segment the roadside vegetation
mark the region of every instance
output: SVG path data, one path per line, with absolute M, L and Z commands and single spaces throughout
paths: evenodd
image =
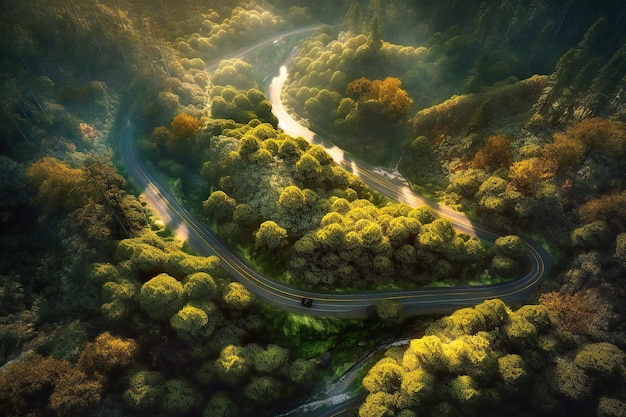
M 499 414 L 545 416 L 589 415 L 619 416 L 624 408 L 624 382 L 626 366 L 626 353 L 614 344 L 594 339 L 588 317 L 557 317 L 558 306 L 545 298 L 539 305 L 527 305 L 513 311 L 499 300 L 489 300 L 472 308 L 464 308 L 431 324 L 422 337 L 411 340 L 409 347 L 392 347 L 369 371 L 362 381 L 368 396 L 358 410 L 359 417 L 380 416 L 416 416 L 420 414 L 441 416 Z
M 277 344 L 284 339 L 268 318 L 277 313 L 261 307 L 248 290 L 223 272 L 216 257 L 198 257 L 183 250 L 182 243 L 161 227 L 114 166 L 119 132 L 126 116 L 147 133 L 167 121 L 169 129 L 161 142 L 150 145 L 164 147 L 172 156 L 186 155 L 189 138 L 195 133 L 211 101 L 204 61 L 250 43 L 250 36 L 286 29 L 289 23 L 254 5 L 205 9 L 200 23 L 190 1 L 182 5 L 127 2 L 69 2 L 5 3 L 2 7 L 2 91 L 2 168 L 0 218 L 3 226 L 0 288 L 0 414 L 8 416 L 160 415 L 167 416 L 188 415 L 225 416 L 271 414 L 305 393 L 328 372 L 315 360 L 322 351 L 312 348 L 302 357 Z M 271 122 L 272 114 L 260 91 L 245 90 L 257 112 L 243 121 L 264 116 Z M 186 168 L 181 164 L 154 162 L 174 178 L 184 177 Z M 199 23 L 203 28 L 194 37 L 188 28 Z M 199 49 L 185 50 L 181 36 Z M 218 69 L 227 77 L 228 66 Z M 249 36 L 238 29 L 249 27 Z
M 407 348 L 393 348 L 362 378 L 367 397 L 354 413 L 362 417 L 471 414 L 624 416 L 625 355 L 626 194 L 623 174 L 626 137 L 623 5 L 609 1 L 464 2 L 358 1 L 203 1 L 5 1 L 0 8 L 0 172 L 0 382 L 0 414 L 10 416 L 267 416 L 289 409 L 380 341 L 407 333 L 415 338 Z M 264 271 L 295 286 L 312 289 L 345 290 L 454 285 L 509 280 L 525 274 L 528 267 L 518 232 L 543 240 L 555 256 L 554 270 L 527 306 L 507 306 L 495 299 L 444 317 L 407 319 L 398 301 L 382 300 L 364 322 L 318 319 L 272 310 L 220 269 L 218 257 L 196 257 L 155 218 L 127 181 L 116 157 L 120 131 L 128 116 L 137 129 L 142 156 L 169 178 L 182 202 Z M 283 99 L 292 114 L 342 147 L 375 164 L 398 170 L 414 187 L 506 234 L 492 245 L 455 231 L 450 222 L 425 208 L 393 203 L 367 188 L 360 179 L 335 165 L 325 150 L 281 132 L 264 92 L 267 75 L 261 49 L 253 62 L 219 59 L 271 34 L 319 22 L 333 25 L 318 30 L 296 50 Z M 267 59 L 285 59 L 292 49 L 279 41 L 267 49 Z

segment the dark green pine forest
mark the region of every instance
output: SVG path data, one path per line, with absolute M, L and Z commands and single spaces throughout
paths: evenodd
M 412 341 L 381 351 L 342 393 L 359 396 L 344 414 L 362 417 L 462 416 L 470 415 L 626 417 L 626 5 L 610 0 L 412 1 L 408 0 L 296 1 L 140 0 L 2 0 L 0 12 L 0 416 L 99 416 L 262 417 L 282 414 L 315 397 L 377 345 L 402 337 Z M 219 256 L 200 256 L 155 214 L 121 159 L 119 143 L 127 121 L 135 127 L 140 155 L 166 182 L 177 200 L 257 269 L 283 283 L 305 291 L 373 291 L 504 283 L 520 278 L 530 270 L 521 236 L 539 241 L 552 256 L 552 269 L 528 300 L 510 306 L 497 298 L 444 315 L 410 317 L 397 300 L 383 299 L 358 320 L 290 313 L 269 305 L 221 268 Z M 292 117 L 353 155 L 407 182 L 416 193 L 460 211 L 504 236 L 491 243 L 455 230 L 450 220 L 424 205 L 415 207 L 390 200 L 335 163 L 323 148 L 281 131 L 266 89 L 286 61 L 290 72 L 280 98 Z M 309 32 L 283 37 L 236 58 L 232 54 L 273 36 L 313 25 Z

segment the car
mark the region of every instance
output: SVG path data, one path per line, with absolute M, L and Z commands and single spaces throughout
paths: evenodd
M 300 302 L 301 302 L 301 304 L 305 306 L 310 308 L 311 307 L 313 303 L 313 299 L 307 297 L 303 297 Z

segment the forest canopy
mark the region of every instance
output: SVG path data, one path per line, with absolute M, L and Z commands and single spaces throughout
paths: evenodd
M 625 5 L 611 1 L 459 1 L 417 2 L 406 0 L 307 1 L 127 1 L 4 1 L 0 7 L 0 255 L 0 414 L 10 416 L 270 416 L 292 409 L 347 370 L 364 397 L 354 400 L 354 416 L 474 415 L 557 416 L 568 415 L 624 416 L 625 354 L 626 192 L 624 183 L 626 123 Z M 529 272 L 525 241 L 537 240 L 553 255 L 550 271 L 523 306 L 492 300 L 440 316 L 410 318 L 401 299 L 387 298 L 371 303 L 364 321 L 322 318 L 276 310 L 228 274 L 217 256 L 199 256 L 155 215 L 119 151 L 122 136 L 135 132 L 139 154 L 164 196 L 187 210 L 262 273 L 306 291 L 352 291 L 502 283 Z M 282 64 L 289 74 L 280 99 L 289 115 L 319 135 L 439 204 L 463 211 L 473 220 L 503 235 L 491 244 L 455 230 L 454 223 L 424 205 L 416 207 L 391 201 L 368 187 L 361 177 L 340 167 L 323 147 L 284 133 L 265 89 Z M 360 377 L 352 364 L 381 342 L 409 337 L 408 345 L 386 349 Z M 310 310 L 295 299 L 293 309 L 316 312 L 317 300 Z

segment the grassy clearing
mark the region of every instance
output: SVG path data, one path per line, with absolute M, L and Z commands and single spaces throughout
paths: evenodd
M 383 329 L 382 323 L 372 322 L 365 322 L 361 320 L 351 320 L 314 317 L 276 310 L 270 307 L 264 307 L 263 311 L 264 315 L 270 322 L 275 334 L 280 334 L 282 339 L 281 344 L 288 346 L 299 356 L 310 358 L 315 357 L 325 352 L 331 352 L 334 356 L 333 360 L 334 364 L 340 364 L 346 362 L 352 363 L 356 357 L 373 345 L 389 336 L 390 331 Z

